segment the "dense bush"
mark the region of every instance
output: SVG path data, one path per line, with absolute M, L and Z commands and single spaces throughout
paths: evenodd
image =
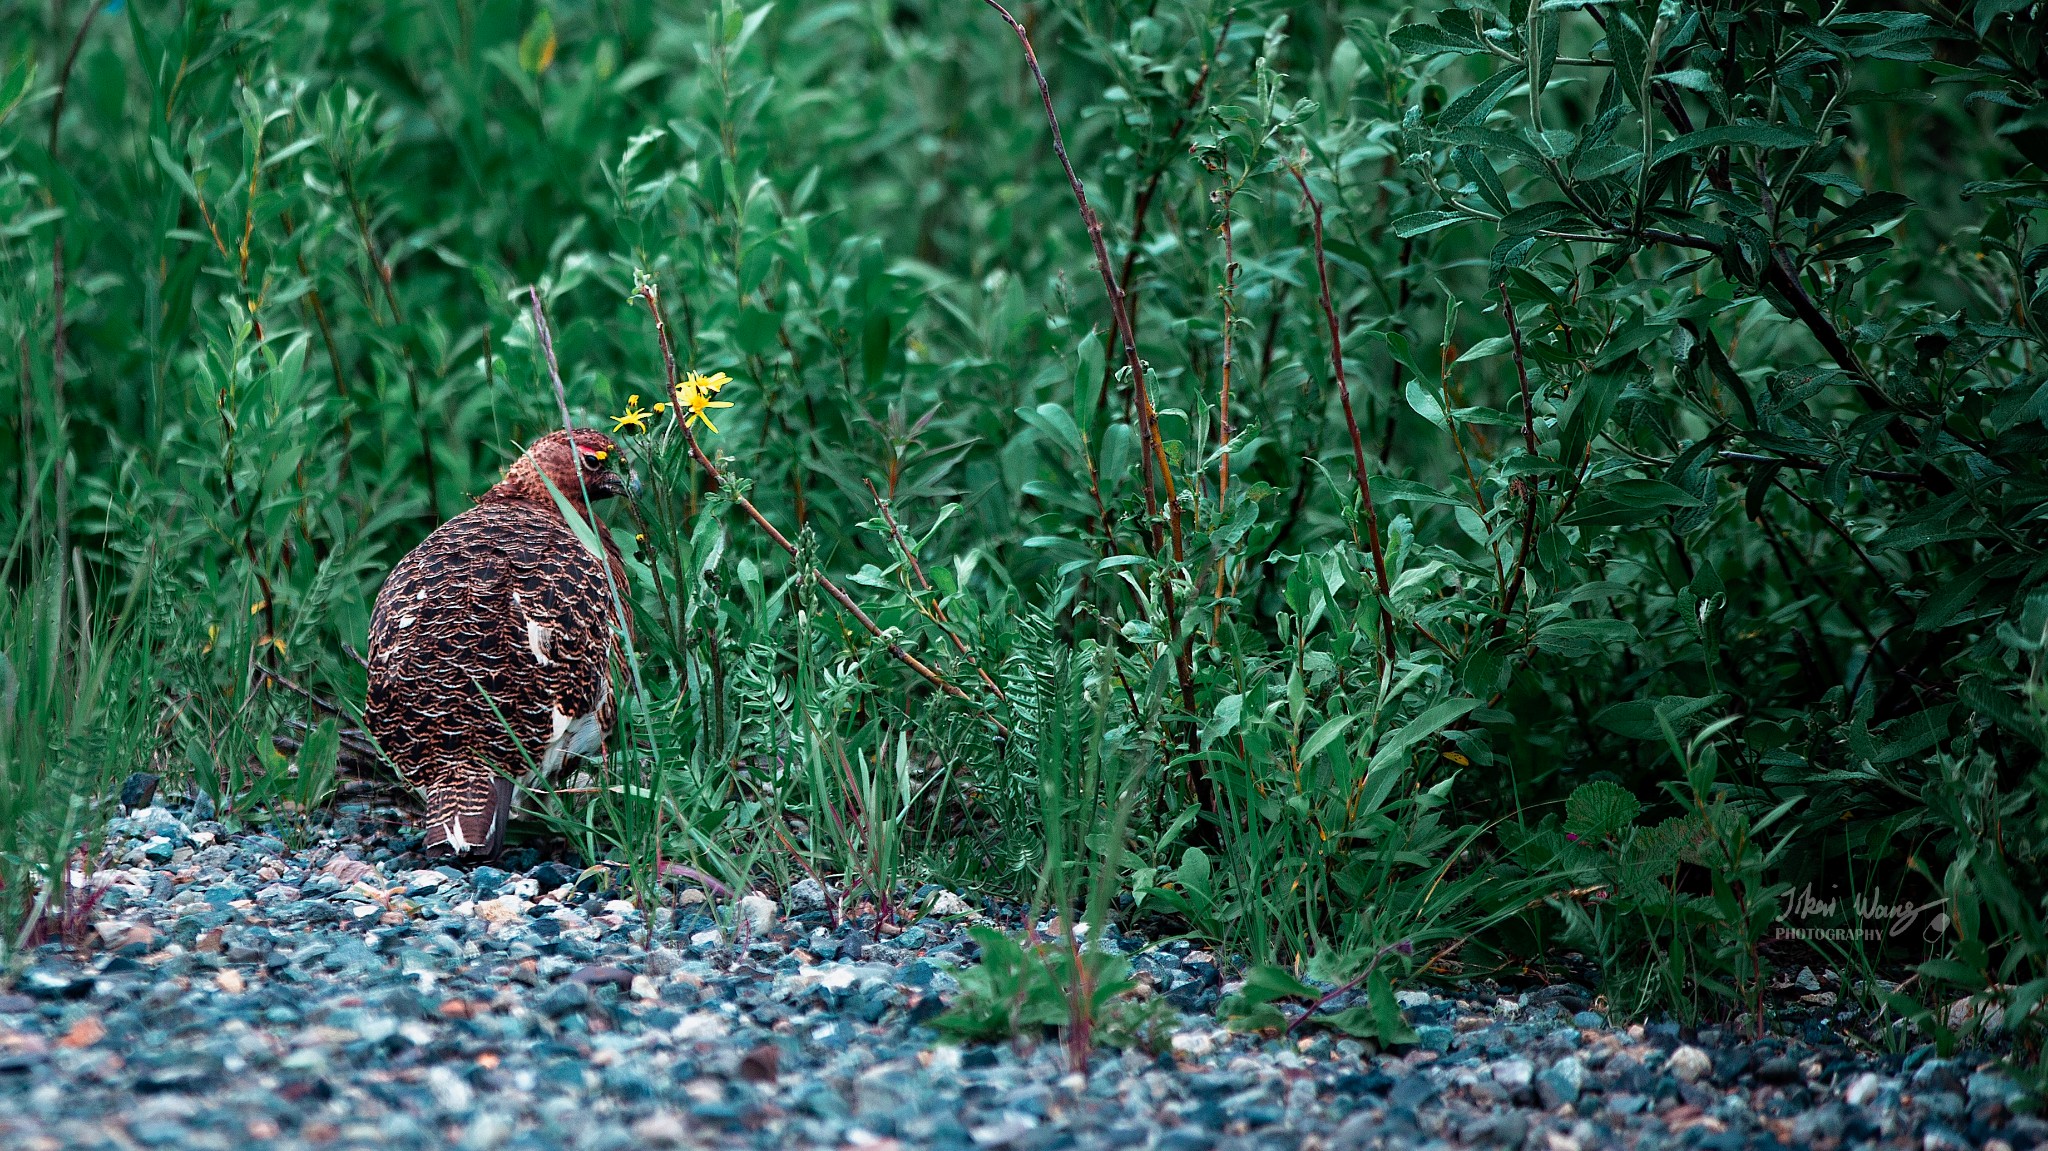
M 667 857 L 731 880 L 817 868 L 887 904 L 903 879 L 926 874 L 1036 899 L 1161 915 L 1252 960 L 1304 961 L 1330 979 L 1495 967 L 1572 948 L 1598 963 L 1617 1010 L 1753 1015 L 1777 964 L 1814 958 L 1773 938 L 1795 889 L 1945 905 L 1937 936 L 1814 947 L 1870 980 L 1920 962 L 1919 1004 L 1981 992 L 2025 1020 L 2048 977 L 2044 519 L 2044 42 L 2034 10 L 2009 0 L 1893 8 L 1675 0 L 1438 7 L 1046 3 L 1019 11 L 1046 73 L 1049 105 L 992 5 L 617 4 L 594 9 L 459 3 L 17 7 L 0 88 L 0 327 L 6 350 L 9 575 L 22 608 L 76 568 L 78 660 L 126 626 L 161 667 L 162 698 L 130 727 L 246 817 L 290 770 L 271 737 L 310 717 L 275 676 L 358 701 L 367 608 L 388 565 L 559 417 L 527 285 L 543 300 L 568 400 L 587 424 L 614 417 L 650 494 L 614 524 L 631 549 L 638 636 L 614 786 L 545 805 L 586 855 L 629 859 L 651 893 Z M 709 425 L 678 427 L 671 384 L 685 371 L 731 374 Z M 11 890 L 50 870 L 49 852 L 9 863 Z

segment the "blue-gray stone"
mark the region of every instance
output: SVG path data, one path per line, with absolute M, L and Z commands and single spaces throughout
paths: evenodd
M 1575 1057 L 1567 1057 L 1558 1061 L 1537 1075 L 1536 1086 L 1544 1107 L 1553 1110 L 1564 1105 L 1577 1102 L 1585 1084 L 1586 1074 L 1583 1064 Z

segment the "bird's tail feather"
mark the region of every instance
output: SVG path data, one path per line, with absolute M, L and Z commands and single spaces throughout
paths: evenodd
M 466 856 L 488 861 L 496 858 L 501 849 L 513 799 L 513 781 L 494 774 L 465 775 L 427 792 L 428 818 L 424 849 L 428 855 Z

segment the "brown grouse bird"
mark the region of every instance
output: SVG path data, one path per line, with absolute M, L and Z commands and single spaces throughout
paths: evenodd
M 602 432 L 553 432 L 534 443 L 477 505 L 443 524 L 396 566 L 378 595 L 370 626 L 366 726 L 404 778 L 426 794 L 426 852 L 496 858 L 515 791 L 511 778 L 536 765 L 545 778 L 558 773 L 567 756 L 599 753 L 615 717 L 610 674 L 620 649 L 616 604 L 624 604 L 625 575 L 616 544 L 587 511 L 587 501 L 626 491 L 617 446 Z M 548 487 L 549 482 L 595 529 L 607 555 L 602 563 L 578 540 Z

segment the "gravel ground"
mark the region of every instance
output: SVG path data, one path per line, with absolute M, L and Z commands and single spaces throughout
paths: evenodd
M 1208 1015 L 1223 989 L 1214 958 L 1180 943 L 1157 949 L 1117 935 L 1144 980 L 1189 1015 L 1167 1054 L 1099 1053 L 1085 1078 L 1068 1072 L 1058 1047 L 941 1047 L 926 1026 L 958 987 L 952 972 L 973 959 L 965 900 L 928 887 L 925 917 L 888 939 L 831 922 L 816 884 L 798 884 L 785 908 L 757 899 L 740 908 L 737 931 L 722 932 L 702 904 L 662 913 L 651 936 L 636 910 L 562 864 L 428 870 L 404 840 L 377 836 L 365 806 L 347 806 L 301 851 L 261 834 L 228 834 L 201 811 L 147 807 L 115 822 L 88 964 L 50 945 L 0 999 L 0 1148 L 659 1148 L 1445 1148 L 1884 1147 L 1925 1151 L 2002 1151 L 2048 1146 L 2048 1123 L 2009 1111 L 2019 1093 L 1987 1063 L 1912 1055 L 1873 1058 L 1784 1038 L 1741 1044 L 1711 1029 L 1608 1027 L 1569 984 L 1513 995 L 1475 986 L 1449 996 L 1403 992 L 1403 1005 L 1423 1040 L 1413 1051 L 1376 1054 L 1353 1039 L 1262 1040 L 1223 1033 Z

